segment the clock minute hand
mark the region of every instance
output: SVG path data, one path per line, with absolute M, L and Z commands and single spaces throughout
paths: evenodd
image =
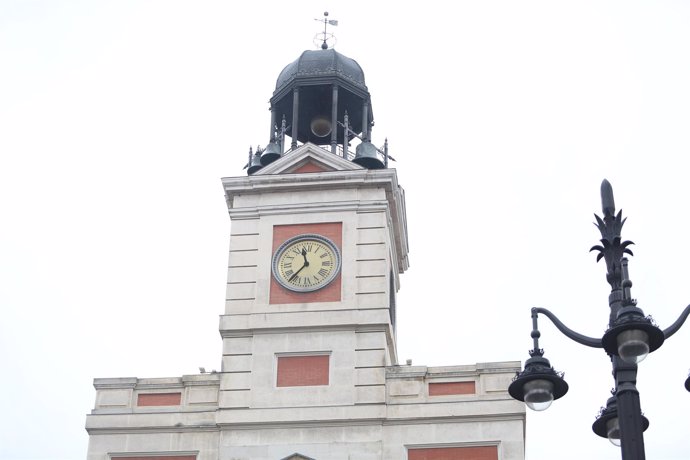
M 291 282 L 304 268 L 309 266 L 309 263 L 306 257 L 306 250 L 303 248 L 301 252 L 305 260 L 304 265 L 293 274 L 288 280 L 288 282 Z
M 288 280 L 288 282 L 290 282 L 298 275 L 300 271 L 306 267 L 308 265 L 304 265 L 294 273 Z

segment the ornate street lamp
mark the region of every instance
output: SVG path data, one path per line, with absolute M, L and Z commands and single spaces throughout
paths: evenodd
M 595 214 L 596 224 L 602 235 L 601 244 L 590 249 L 598 251 L 597 261 L 604 259 L 607 266 L 606 278 L 612 289 L 609 298 L 610 313 L 609 326 L 601 338 L 587 337 L 568 328 L 549 310 L 542 308 L 531 308 L 533 329 L 531 335 L 534 341 L 534 346 L 522 372 L 518 373 L 509 387 L 509 393 L 513 398 L 525 402 L 532 410 L 544 410 L 550 406 L 551 402 L 565 395 L 569 387 L 563 379 L 563 373 L 556 372 L 545 358 L 538 342 L 540 336 L 537 320 L 540 313 L 548 317 L 559 330 L 569 338 L 588 347 L 603 348 L 611 359 L 615 386 L 609 399 L 592 426 L 595 434 L 607 438 L 615 445 L 620 446 L 623 460 L 645 460 L 643 433 L 650 423 L 641 413 L 639 395 L 636 385 L 638 364 L 649 354 L 658 349 L 665 341 L 679 330 L 690 313 L 690 304 L 685 308 L 677 320 L 663 332 L 637 305 L 630 292 L 632 285 L 628 271 L 628 260 L 625 255 L 634 255 L 628 247 L 634 243 L 621 239 L 621 230 L 625 221 L 620 210 L 616 215 L 612 188 L 608 180 L 603 180 L 601 188 L 603 219 Z M 690 375 L 685 382 L 685 388 L 690 392 Z

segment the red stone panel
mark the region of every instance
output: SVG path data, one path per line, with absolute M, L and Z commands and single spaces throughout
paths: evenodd
M 137 406 L 173 406 L 180 405 L 181 401 L 181 393 L 178 392 L 174 393 L 139 393 L 137 400 Z
M 138 456 L 112 457 L 112 460 L 196 460 L 196 455 L 168 455 L 162 456 L 151 455 L 147 456 Z
M 277 368 L 277 387 L 302 386 L 329 385 L 329 355 L 312 355 L 310 356 L 284 356 L 278 357 Z
M 408 460 L 498 460 L 497 446 L 476 446 L 474 447 L 448 447 L 430 448 L 408 449 Z
M 291 291 L 283 287 L 275 280 L 271 273 L 271 279 L 269 303 L 274 304 L 308 303 L 319 302 L 332 302 L 341 300 L 341 275 L 339 274 L 330 284 L 323 288 L 313 292 L 301 293 Z M 295 225 L 278 225 L 273 227 L 273 245 L 271 257 L 281 244 L 289 238 L 302 234 L 311 233 L 321 235 L 331 240 L 342 251 L 342 222 L 336 222 L 334 223 L 299 224 Z
M 309 161 L 297 168 L 293 171 L 290 172 L 293 173 L 307 173 L 320 172 L 324 172 L 326 171 L 322 166 L 318 165 L 313 162 Z
M 451 382 L 429 383 L 429 396 L 451 395 L 476 394 L 475 381 L 469 381 L 467 382 Z

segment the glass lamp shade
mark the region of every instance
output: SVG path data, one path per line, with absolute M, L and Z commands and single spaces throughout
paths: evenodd
M 608 440 L 614 445 L 619 447 L 621 446 L 620 431 L 619 421 L 617 417 L 614 417 L 607 421 L 606 425 L 607 433 Z
M 650 352 L 649 341 L 649 336 L 647 332 L 639 329 L 622 330 L 617 336 L 618 354 L 624 361 L 631 363 L 638 363 L 644 360 Z
M 536 379 L 528 381 L 524 385 L 524 401 L 529 408 L 535 411 L 541 411 L 545 410 L 550 406 L 554 399 L 554 385 L 551 381 L 544 379 Z

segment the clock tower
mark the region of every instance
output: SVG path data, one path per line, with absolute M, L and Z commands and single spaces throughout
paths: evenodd
M 221 383 L 220 415 L 231 423 L 258 422 L 257 417 L 269 422 L 278 414 L 303 417 L 302 421 L 331 420 L 337 414 L 351 418 L 359 412 L 370 412 L 373 404 L 385 404 L 385 368 L 397 364 L 395 332 L 395 294 L 399 285 L 399 276 L 407 267 L 407 238 L 403 193 L 393 169 L 370 170 L 307 142 L 250 176 L 222 179 L 232 223 L 231 229 L 226 308 L 219 325 L 224 347 Z
M 372 142 L 373 109 L 361 66 L 353 60 L 326 46 L 303 53 L 280 72 L 270 104 L 270 127 L 267 146 L 249 154 L 246 176 L 222 178 L 231 225 L 226 299 L 219 326 L 223 347 L 220 371 L 172 378 L 125 378 L 95 379 L 96 406 L 87 419 L 90 460 L 220 460 L 358 459 L 365 460 L 516 460 L 524 458 L 525 405 L 510 398 L 507 389 L 521 362 L 501 362 L 435 367 L 399 363 L 396 344 L 396 300 L 401 275 L 409 268 L 405 196 L 394 169 L 390 169 L 387 142 L 377 148 Z
M 356 418 L 358 413 L 371 411 L 371 404 L 385 404 L 385 367 L 397 364 L 395 332 L 395 298 L 400 276 L 408 267 L 404 194 L 394 170 L 384 168 L 386 152 L 375 147 L 368 141 L 373 121 L 370 98 L 360 65 L 332 49 L 306 51 L 280 73 L 271 102 L 271 143 L 249 159 L 262 164 L 247 176 L 222 179 L 232 224 L 225 314 L 221 317 L 220 330 L 224 346 L 219 415 L 231 423 L 270 423 L 277 414 L 296 418 L 295 422 L 334 421 L 341 417 Z M 357 153 L 353 158 L 346 145 L 356 138 L 359 142 Z M 291 147 L 285 152 L 286 132 L 292 134 Z M 274 122 L 281 118 L 280 129 Z

